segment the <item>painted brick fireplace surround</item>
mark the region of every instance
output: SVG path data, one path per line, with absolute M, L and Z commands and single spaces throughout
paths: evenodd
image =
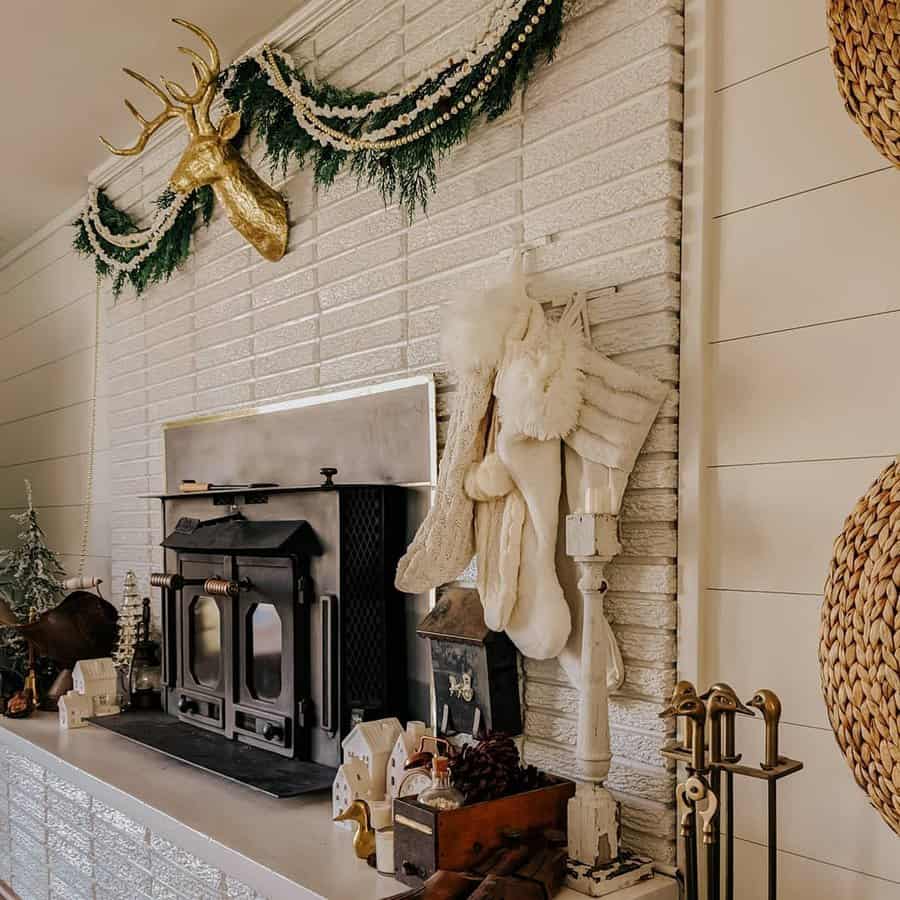
M 281 186 L 289 200 L 292 225 L 288 254 L 277 265 L 260 260 L 220 214 L 197 237 L 197 248 L 183 274 L 140 299 L 102 297 L 100 419 L 89 563 L 119 597 L 124 573 L 133 568 L 146 592 L 150 570 L 160 565 L 161 522 L 156 504 L 136 497 L 162 489 L 162 424 L 171 420 L 267 403 L 414 373 L 442 371 L 438 337 L 440 304 L 461 292 L 477 291 L 510 265 L 507 251 L 518 241 L 540 243 L 527 259 L 532 296 L 550 298 L 574 287 L 587 291 L 595 345 L 613 358 L 662 378 L 673 387 L 635 469 L 623 509 L 623 554 L 610 569 L 609 615 L 626 660 L 626 683 L 611 704 L 613 763 L 608 785 L 622 802 L 625 842 L 669 865 L 674 863 L 673 775 L 657 755 L 667 728 L 655 717 L 675 679 L 676 631 L 675 591 L 683 28 L 681 0 L 578 0 L 556 62 L 541 71 L 513 111 L 482 128 L 441 167 L 438 194 L 412 227 L 373 190 L 359 190 L 353 178 L 342 178 L 327 192 L 316 191 L 307 173 L 291 173 Z M 70 565 L 77 560 L 86 479 L 95 304 L 92 268 L 69 250 L 75 211 L 69 211 L 28 243 L 0 260 L 0 507 L 21 506 L 23 477 L 30 477 L 49 539 Z M 475 0 L 357 0 L 293 47 L 320 75 L 341 83 L 385 90 L 440 59 L 475 32 L 488 4 Z M 525 662 L 526 756 L 560 773 L 572 773 L 578 697 L 556 663 Z M 176 133 L 133 161 L 107 169 L 98 175 L 118 204 L 146 215 L 184 144 Z M 438 424 L 446 423 L 454 388 L 439 378 Z M 0 547 L 12 542 L 15 526 L 0 513 Z M 0 878 L 8 869 L 13 836 L 0 850 Z

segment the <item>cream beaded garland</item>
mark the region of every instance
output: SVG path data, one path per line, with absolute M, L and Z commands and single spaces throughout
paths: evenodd
M 279 58 L 293 69 L 293 60 L 286 54 L 265 44 L 256 58 L 259 65 L 267 73 L 269 84 L 290 101 L 298 124 L 322 146 L 329 145 L 338 150 L 349 151 L 393 149 L 409 144 L 434 130 L 437 124 L 446 124 L 467 105 L 475 101 L 480 93 L 484 93 L 505 64 L 502 59 L 486 74 L 476 87 L 452 105 L 449 112 L 445 112 L 419 130 L 395 139 L 397 131 L 414 123 L 421 113 L 434 108 L 440 101 L 452 96 L 452 89 L 471 73 L 474 67 L 497 48 L 508 28 L 517 17 L 512 15 L 511 10 L 517 10 L 519 16 L 529 0 L 518 0 L 501 19 L 504 29 L 495 28 L 488 39 L 466 57 L 466 61 L 431 94 L 418 100 L 414 110 L 403 113 L 382 128 L 355 137 L 325 124 L 323 118 L 359 118 L 398 103 L 428 80 L 437 77 L 432 71 L 403 91 L 380 98 L 361 108 L 321 107 L 302 91 L 300 83 L 294 76 L 288 83 L 275 60 Z M 532 24 L 527 24 L 505 54 L 506 60 L 511 60 L 533 32 Z M 547 0 L 530 19 L 537 25 L 551 0 Z M 458 64 L 452 56 L 447 63 L 451 67 Z
M 429 81 L 435 80 L 447 71 L 456 68 L 456 72 L 444 79 L 442 87 L 432 95 L 419 101 L 415 112 L 410 114 L 413 119 L 423 110 L 433 108 L 440 96 L 448 96 L 450 90 L 471 73 L 473 67 L 494 52 L 511 24 L 518 19 L 529 0 L 507 0 L 495 9 L 488 29 L 469 51 L 460 50 L 449 56 L 444 69 L 427 69 L 400 90 L 376 99 L 363 106 L 335 107 L 317 104 L 314 99 L 303 93 L 300 83 L 292 78 L 290 87 L 312 115 L 325 118 L 361 119 L 399 104 L 417 91 Z M 263 56 L 278 57 L 292 69 L 295 61 L 285 52 L 265 46 L 256 59 L 263 66 Z M 377 140 L 391 136 L 397 129 L 397 121 L 370 135 L 369 140 Z
M 89 191 L 88 198 L 83 216 L 87 216 L 90 223 L 99 236 L 109 243 L 124 249 L 130 249 L 146 245 L 152 241 L 157 234 L 161 235 L 166 233 L 188 199 L 188 195 L 177 194 L 174 202 L 168 207 L 158 209 L 154 217 L 153 223 L 146 229 L 131 234 L 119 235 L 115 234 L 104 226 L 100 217 L 98 196 L 99 190 L 96 186 L 92 185 Z
M 171 205 L 157 211 L 152 225 L 147 229 L 130 235 L 115 235 L 102 224 L 99 211 L 98 190 L 95 186 L 91 186 L 85 208 L 81 216 L 89 240 L 96 255 L 116 273 L 122 272 L 127 273 L 135 271 L 145 260 L 155 252 L 161 240 L 174 224 L 184 206 L 190 198 L 191 194 L 177 194 Z M 144 248 L 128 261 L 118 260 L 110 256 L 101 243 L 100 238 L 115 246 L 125 249 L 135 249 L 139 247 Z

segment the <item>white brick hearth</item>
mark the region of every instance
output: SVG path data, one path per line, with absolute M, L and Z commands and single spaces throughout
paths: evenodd
M 155 833 L 142 824 L 21 753 L 0 746 L 0 879 L 10 882 L 23 900 L 210 900 L 259 900 L 256 891 Z

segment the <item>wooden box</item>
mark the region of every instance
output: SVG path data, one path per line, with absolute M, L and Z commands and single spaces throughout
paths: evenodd
M 487 851 L 503 845 L 503 832 L 513 829 L 521 833 L 542 829 L 566 830 L 568 801 L 575 793 L 575 783 L 555 778 L 553 783 L 545 787 L 495 800 L 469 805 L 453 810 L 437 810 L 420 804 L 415 798 L 396 798 L 394 805 L 395 876 L 409 886 L 418 887 L 437 870 L 466 871 L 474 867 Z
M 430 645 L 439 734 L 470 734 L 476 737 L 483 733 L 500 732 L 516 736 L 522 729 L 519 695 L 519 676 L 516 649 L 506 634 L 491 631 L 485 624 L 482 605 L 477 590 L 451 587 L 416 629 L 418 635 L 428 638 Z

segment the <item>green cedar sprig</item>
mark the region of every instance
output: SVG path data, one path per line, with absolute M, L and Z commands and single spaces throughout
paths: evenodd
M 161 238 L 155 250 L 132 272 L 116 271 L 95 253 L 82 217 L 73 224 L 77 232 L 72 246 L 80 255 L 95 256 L 95 270 L 100 278 L 113 277 L 113 293 L 117 298 L 127 283 L 131 284 L 138 296 L 154 284 L 167 280 L 183 265 L 190 253 L 191 237 L 199 214 L 204 224 L 208 226 L 213 210 L 214 196 L 210 186 L 204 186 L 193 192 L 179 213 L 171 227 Z M 97 192 L 99 217 L 106 228 L 118 235 L 132 234 L 140 229 L 128 214 L 118 209 L 102 190 Z M 96 238 L 108 256 L 122 262 L 127 262 L 139 253 L 141 248 L 121 248 L 109 243 L 96 233 Z M 166 209 L 175 201 L 175 194 L 167 189 L 154 202 L 159 209 Z
M 312 164 L 316 185 L 330 187 L 338 173 L 347 165 L 361 183 L 377 186 L 386 204 L 397 202 L 412 220 L 419 209 L 424 209 L 436 186 L 436 163 L 465 139 L 478 119 L 494 120 L 510 109 L 517 90 L 526 86 L 535 68 L 542 60 L 551 61 L 562 37 L 563 0 L 555 0 L 547 8 L 521 48 L 491 81 L 476 103 L 464 106 L 452 119 L 410 144 L 388 150 L 349 152 L 321 145 L 297 123 L 290 101 L 269 84 L 267 76 L 253 57 L 240 61 L 225 77 L 224 97 L 232 111 L 240 111 L 244 125 L 257 134 L 266 148 L 266 157 L 273 173 L 286 173 L 292 161 L 301 167 Z M 452 68 L 424 84 L 401 103 L 359 119 L 326 118 L 326 124 L 356 138 L 380 128 L 399 115 L 414 109 L 419 99 L 434 92 L 456 70 Z M 364 92 L 357 92 L 313 81 L 298 66 L 288 70 L 279 58 L 276 62 L 286 79 L 296 78 L 305 94 L 321 106 L 364 106 L 380 95 Z M 518 21 L 512 24 L 495 51 L 453 88 L 453 97 L 459 98 L 472 90 L 507 52 L 543 0 L 530 0 Z M 432 110 L 420 115 L 406 131 L 416 131 L 445 112 L 455 101 L 447 97 Z

